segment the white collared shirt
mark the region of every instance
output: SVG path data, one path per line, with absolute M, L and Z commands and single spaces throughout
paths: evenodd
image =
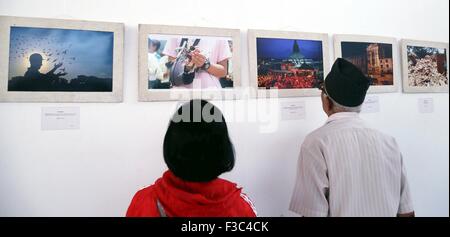
M 399 214 L 405 214 L 413 211 L 411 199 L 402 157 L 395 139 L 366 126 L 356 113 L 339 113 L 331 115 L 325 125 L 308 135 L 302 145 L 298 165 L 298 170 L 296 183 L 290 206 L 290 210 L 304 216 L 382 216 L 393 217 Z

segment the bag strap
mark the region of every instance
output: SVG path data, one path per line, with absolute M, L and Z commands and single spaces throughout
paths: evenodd
M 158 198 L 156 201 L 156 202 L 159 214 L 160 214 L 160 217 L 167 217 L 167 216 L 162 205 L 159 200 Z
M 195 43 L 191 46 L 195 47 L 200 43 L 200 39 L 197 39 L 193 42 Z

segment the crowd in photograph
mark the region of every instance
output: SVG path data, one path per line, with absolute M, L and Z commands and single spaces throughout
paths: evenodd
M 263 88 L 268 88 L 289 89 L 314 88 L 318 86 L 314 75 L 285 74 L 269 73 L 265 75 L 258 75 L 258 87 Z

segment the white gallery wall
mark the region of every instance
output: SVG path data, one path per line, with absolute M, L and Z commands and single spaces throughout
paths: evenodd
M 173 0 L 169 1 L 127 0 L 0 0 L 0 15 L 125 22 L 124 83 L 124 102 L 115 104 L 53 104 L 31 103 L 0 103 L 0 216 L 123 216 L 134 193 L 139 189 L 153 183 L 166 169 L 162 155 L 162 143 L 168 121 L 178 102 L 138 103 L 138 23 L 238 28 L 242 30 L 242 78 L 247 86 L 248 68 L 246 30 L 252 28 L 326 33 L 333 34 L 364 34 L 449 42 L 449 0 L 443 0 L 275 0 L 244 1 L 240 0 Z M 237 154 L 236 169 L 223 176 L 239 184 L 253 200 L 261 216 L 291 216 L 288 208 L 294 182 L 300 145 L 307 134 L 324 123 L 327 118 L 322 111 L 319 96 L 268 101 L 276 103 L 304 101 L 306 108 L 306 119 L 286 121 L 277 118 L 279 110 L 267 110 L 267 106 L 251 100 L 216 102 L 224 111 L 226 118 L 244 116 L 242 120 L 228 123 Z M 449 94 L 402 94 L 400 90 L 396 93 L 379 94 L 380 112 L 361 115 L 370 125 L 396 137 L 404 155 L 417 216 L 449 216 Z M 60 131 L 41 131 L 41 109 L 48 106 L 74 106 L 80 108 L 81 126 L 80 130 Z M 434 113 L 419 113 L 418 100 L 430 97 L 434 103 Z M 253 116 L 261 120 L 245 119 Z

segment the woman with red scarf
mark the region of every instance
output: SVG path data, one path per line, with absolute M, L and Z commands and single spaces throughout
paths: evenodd
M 255 217 L 256 215 L 253 205 L 249 199 L 236 184 L 220 178 L 218 176 L 233 169 L 235 161 L 234 149 L 229 137 L 226 123 L 221 111 L 209 102 L 202 100 L 192 100 L 179 108 L 171 120 L 165 136 L 163 148 L 164 159 L 169 169 L 152 185 L 137 192 L 132 200 L 127 212 L 126 217 Z

